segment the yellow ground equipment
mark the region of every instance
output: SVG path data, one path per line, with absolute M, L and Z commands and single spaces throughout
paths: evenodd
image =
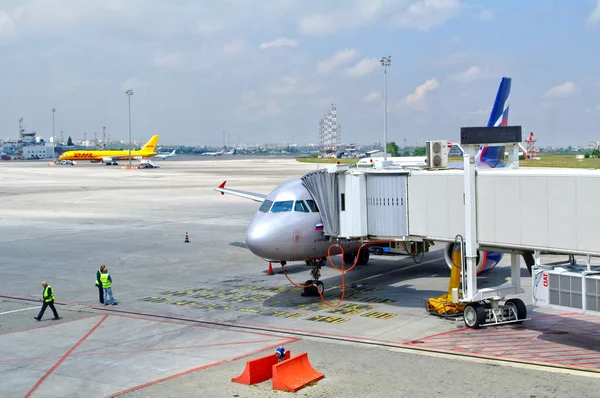
M 462 238 L 459 242 L 458 238 L 455 242 L 452 255 L 452 264 L 449 284 L 447 293 L 437 298 L 431 298 L 427 300 L 426 305 L 427 311 L 434 314 L 445 316 L 450 316 L 459 315 L 463 313 L 466 304 L 456 303 L 452 302 L 452 289 L 459 289 L 461 281 L 461 272 L 463 264 L 463 253 L 462 249 L 463 245 Z

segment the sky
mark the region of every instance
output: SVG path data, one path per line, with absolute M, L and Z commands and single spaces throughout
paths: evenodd
M 19 118 L 24 117 L 25 127 L 46 138 L 52 136 L 52 107 L 55 111 L 55 132 L 74 139 L 93 138 L 94 132 L 101 138 L 103 125 L 113 140 L 128 139 L 128 98 L 124 91 L 131 89 L 132 140 L 144 141 L 159 133 L 161 145 L 215 145 L 230 144 L 285 143 L 307 144 L 319 142 L 319 120 L 332 103 L 336 105 L 344 143 L 371 144 L 384 140 L 384 69 L 379 60 L 390 55 L 392 63 L 387 69 L 387 94 L 388 141 L 418 146 L 428 139 L 459 140 L 460 127 L 486 125 L 501 77 L 512 77 L 509 124 L 523 126 L 523 136 L 533 130 L 540 146 L 585 145 L 600 138 L 600 0 L 505 0 L 501 2 L 454 0 L 282 0 L 272 1 L 228 0 L 4 0 L 0 1 L 0 137 L 17 137 Z

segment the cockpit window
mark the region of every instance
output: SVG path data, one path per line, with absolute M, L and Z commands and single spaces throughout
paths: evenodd
M 312 212 L 317 212 L 319 211 L 315 202 L 313 201 L 315 200 L 306 200 L 306 204 L 307 203 L 309 207 Z
M 265 213 L 269 211 L 273 203 L 272 201 L 268 200 L 264 200 L 262 204 L 259 209 L 260 212 L 265 212 Z
M 272 213 L 285 212 L 293 211 L 292 210 L 294 202 L 295 201 L 289 200 L 291 201 L 285 201 L 275 202 L 271 210 Z
M 309 211 L 309 210 L 308 206 L 304 203 L 305 202 L 300 200 L 295 202 L 294 209 L 295 212 L 303 212 L 308 213 Z

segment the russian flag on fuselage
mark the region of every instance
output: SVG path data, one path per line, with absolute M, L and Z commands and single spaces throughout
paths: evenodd
M 316 224 L 315 229 L 315 230 L 319 230 L 317 231 L 321 230 L 322 232 L 323 228 L 323 224 L 319 223 L 320 224 Z

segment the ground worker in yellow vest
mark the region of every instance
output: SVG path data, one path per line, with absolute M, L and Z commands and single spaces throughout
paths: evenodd
M 114 298 L 112 292 L 112 279 L 105 266 L 100 278 L 104 292 L 104 305 L 112 304 L 113 305 L 118 305 Z M 108 301 L 110 296 L 110 302 Z
M 95 284 L 98 289 L 99 293 L 99 300 L 100 304 L 104 304 L 104 293 L 102 283 L 100 278 L 102 273 L 102 271 L 106 269 L 106 265 L 102 265 L 97 271 Z
M 37 317 L 33 317 L 38 321 L 40 321 L 45 311 L 48 306 L 50 307 L 54 315 L 54 320 L 61 319 L 58 314 L 54 306 L 54 302 L 55 296 L 52 288 L 48 285 L 46 281 L 42 281 L 43 291 L 43 299 L 42 297 L 43 304 L 41 309 Z

